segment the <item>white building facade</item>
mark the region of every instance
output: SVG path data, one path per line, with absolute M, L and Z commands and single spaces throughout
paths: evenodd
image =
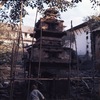
M 77 26 L 76 26 L 71 29 L 67 30 L 68 31 L 74 32 L 72 33 L 75 34 L 76 45 L 77 49 L 77 53 L 78 55 L 87 56 L 91 58 L 92 54 L 91 56 L 91 34 L 89 26 L 88 28 L 88 23 L 86 22 L 81 24 Z M 75 45 L 74 47 L 75 51 L 76 51 Z

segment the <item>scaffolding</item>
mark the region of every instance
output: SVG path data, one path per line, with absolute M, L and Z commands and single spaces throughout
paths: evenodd
M 81 80 L 89 90 L 90 89 L 91 94 L 95 94 L 94 90 L 95 91 L 94 87 L 95 89 L 95 80 L 99 80 L 99 77 L 95 77 L 95 58 L 93 54 L 93 69 L 92 76 L 80 76 L 80 72 L 78 58 L 77 56 L 77 64 L 74 71 L 78 72 L 77 73 L 77 76 L 73 76 L 71 75 L 73 70 L 72 70 L 71 66 L 72 68 L 71 63 L 71 59 L 70 57 L 69 60 L 70 60 L 70 61 L 68 69 L 68 77 L 64 78 L 56 77 L 58 78 L 42 78 L 40 77 L 41 63 L 41 55 L 42 45 L 42 41 L 41 39 L 43 38 L 40 38 L 40 48 L 39 59 L 38 74 L 36 78 L 32 78 L 31 75 L 31 65 L 32 55 L 33 49 L 31 49 L 31 56 L 29 62 L 29 77 L 20 78 L 16 78 L 15 76 L 16 68 L 16 63 L 18 54 L 20 41 L 22 41 L 22 46 L 23 44 L 22 29 L 21 30 L 22 16 L 22 10 L 23 4 L 21 0 L 21 8 L 20 23 L 20 28 L 18 34 L 17 41 L 17 45 L 15 48 L 15 40 L 12 48 L 12 58 L 11 69 L 10 78 L 6 80 L 10 80 L 10 100 L 14 100 L 14 82 L 17 81 L 22 81 L 26 82 L 27 81 L 28 83 L 26 87 L 24 88 L 27 88 L 27 100 L 29 99 L 29 97 L 31 82 L 29 81 L 54 81 L 58 80 L 56 81 L 60 80 L 58 81 L 66 80 L 68 81 L 68 85 L 69 89 L 68 88 L 69 93 L 69 97 L 66 99 L 69 100 L 71 99 L 71 91 L 72 93 L 71 86 L 71 82 L 73 81 L 77 82 L 77 86 L 76 90 L 77 88 L 78 90 L 80 83 Z M 93 83 L 93 87 L 91 90 L 90 87 L 89 88 L 88 83 L 84 80 L 89 80 L 91 81 L 92 79 Z M 75 38 L 75 42 L 76 56 L 77 54 L 77 47 L 76 40 Z M 71 33 L 74 34 L 73 31 L 72 20 L 71 23 Z M 38 13 L 38 9 L 36 13 L 35 24 L 36 22 Z M 42 37 L 42 29 L 41 27 L 40 33 L 40 37 Z M 33 36 L 32 44 L 32 48 L 33 48 L 34 38 Z M 70 37 L 70 49 L 71 47 L 71 35 Z M 76 96 L 76 100 L 78 100 L 77 94 L 79 93 L 77 92 Z M 71 50 L 70 52 L 70 56 L 71 57 Z M 91 95 L 91 100 L 93 99 Z M 41 25 L 42 27 L 42 22 Z M 24 53 L 24 48 L 23 51 Z M 85 98 L 81 99 L 82 100 Z M 33 35 L 34 37 L 34 34 Z

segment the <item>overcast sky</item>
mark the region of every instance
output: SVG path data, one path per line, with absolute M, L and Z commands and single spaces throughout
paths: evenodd
M 61 19 L 64 20 L 64 25 L 68 27 L 65 28 L 68 29 L 70 28 L 70 23 L 72 19 L 73 22 L 73 26 L 79 25 L 79 24 L 83 23 L 84 18 L 91 15 L 96 14 L 97 15 L 98 14 L 100 9 L 99 8 L 98 6 L 95 10 L 90 7 L 92 7 L 92 3 L 91 5 L 90 0 L 83 0 L 82 3 L 78 3 L 77 6 L 77 7 L 70 9 L 67 10 L 69 11 L 61 13 Z M 30 15 L 26 15 L 26 17 L 24 19 L 24 25 L 26 26 L 30 26 L 34 27 L 34 25 L 36 14 L 36 9 L 27 8 L 29 9 L 27 9 L 29 14 Z M 37 21 L 41 16 L 41 14 L 38 14 L 38 16 Z

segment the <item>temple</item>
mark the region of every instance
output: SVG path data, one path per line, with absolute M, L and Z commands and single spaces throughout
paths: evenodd
M 62 41 L 62 37 L 67 35 L 66 31 L 64 31 L 64 27 L 65 27 L 63 24 L 64 21 L 62 20 L 58 20 L 57 17 L 59 16 L 59 12 L 53 8 L 51 9 L 52 8 L 45 10 L 43 18 L 40 18 L 36 24 L 35 27 L 35 34 L 31 34 L 32 37 L 35 38 L 36 38 L 36 42 L 29 48 L 27 48 L 27 50 L 29 54 L 29 60 L 27 60 L 27 66 L 26 68 L 29 73 L 30 76 L 31 74 L 31 77 L 40 79 L 40 80 L 42 79 L 40 78 L 45 79 L 41 81 L 45 86 L 48 92 L 45 92 L 47 96 L 47 98 L 55 98 L 55 100 L 59 97 L 61 99 L 67 98 L 65 97 L 67 96 L 66 94 L 68 90 L 67 88 L 68 86 L 68 80 L 58 80 L 61 78 L 68 78 L 69 65 L 71 66 L 73 62 L 73 65 L 76 64 L 75 58 L 76 59 L 75 51 L 69 47 L 63 47 Z M 65 87 L 66 85 L 66 89 Z

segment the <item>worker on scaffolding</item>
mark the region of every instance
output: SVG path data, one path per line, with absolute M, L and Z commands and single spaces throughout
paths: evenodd
M 33 85 L 32 87 L 32 91 L 30 95 L 30 100 L 42 100 L 40 99 L 45 100 L 45 98 L 42 93 L 38 90 L 36 85 Z

